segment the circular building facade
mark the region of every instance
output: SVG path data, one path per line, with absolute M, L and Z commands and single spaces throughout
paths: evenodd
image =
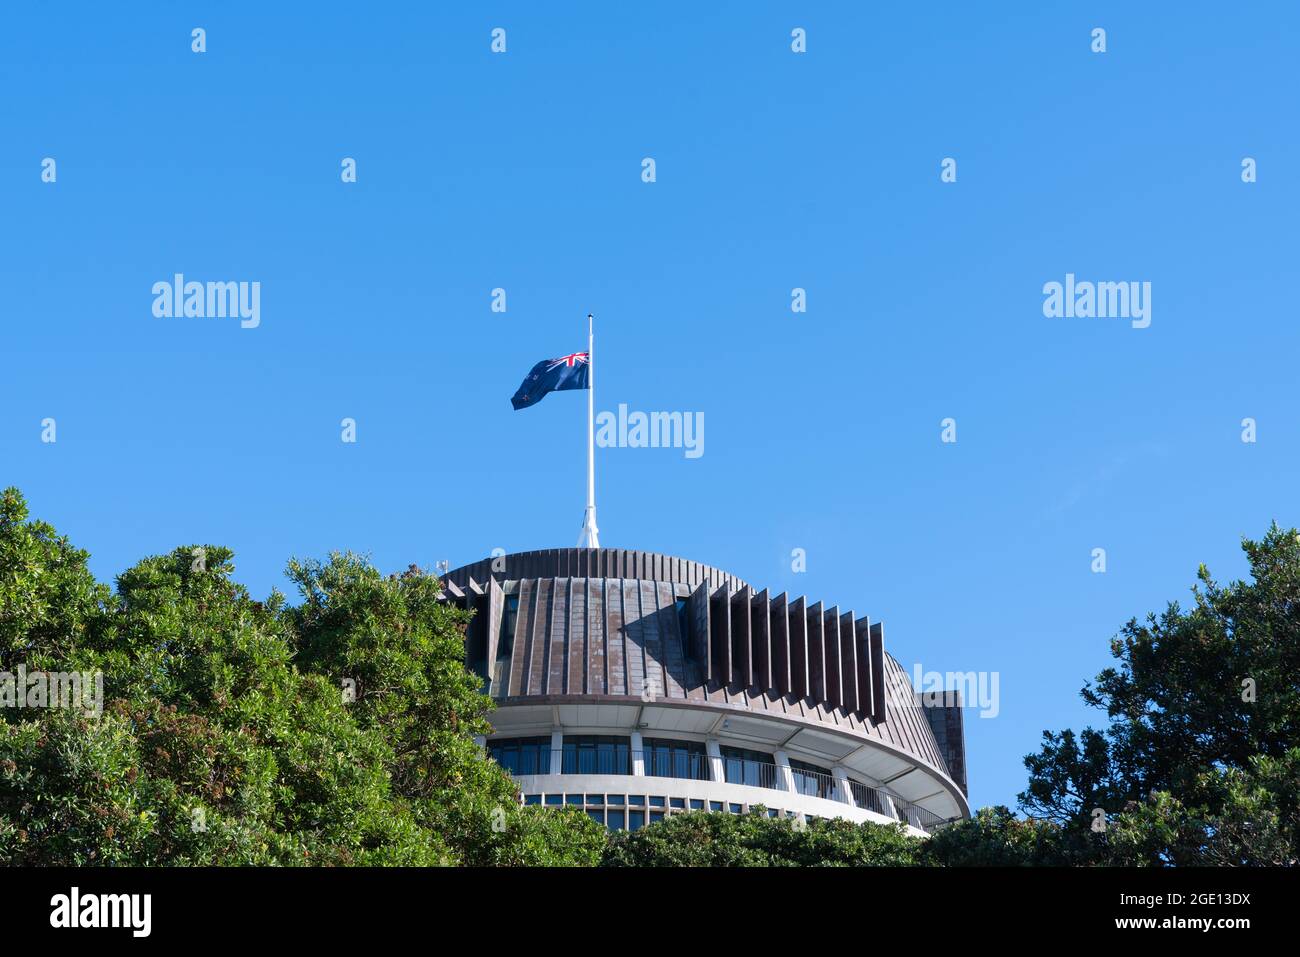
M 466 661 L 498 705 L 484 746 L 514 777 L 526 804 L 578 805 L 611 829 L 635 829 L 673 813 L 697 810 L 743 813 L 760 804 L 770 815 L 903 822 L 918 835 L 968 814 L 960 702 L 921 703 L 901 666 L 884 649 L 883 627 L 840 607 L 759 589 L 717 568 L 661 554 L 607 548 L 542 550 L 497 556 L 447 572 L 442 579 L 446 598 L 475 612 L 466 634 Z

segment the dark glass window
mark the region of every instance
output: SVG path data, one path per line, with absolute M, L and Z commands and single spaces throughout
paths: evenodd
M 624 796 L 620 794 L 621 795 L 607 795 L 607 804 L 621 806 L 624 804 Z
M 738 803 L 729 803 L 728 808 L 729 812 L 735 814 L 740 814 L 742 810 L 742 805 Z
M 746 683 L 744 679 L 744 668 L 745 660 L 748 654 L 747 641 L 747 627 L 738 620 L 740 616 L 749 614 L 747 602 L 742 609 L 729 608 L 728 613 L 732 615 L 731 630 L 732 662 L 731 660 L 732 673 L 729 677 L 729 682 L 742 685 Z
M 684 647 L 685 654 L 689 657 L 691 653 L 691 625 L 689 609 L 689 598 L 680 597 L 675 600 L 675 609 L 679 631 Z
M 612 830 L 624 830 L 624 820 L 625 812 L 621 810 L 610 810 L 608 813 L 608 828 Z
M 662 808 L 665 804 L 665 800 L 663 796 L 651 796 L 649 799 L 649 803 L 652 808 L 657 807 Z
M 628 797 L 628 804 L 634 806 L 644 806 L 645 802 L 645 797 L 642 795 L 634 795 Z
M 541 805 L 541 795 L 537 794 L 529 794 L 531 795 L 526 795 L 524 800 L 526 805 Z
M 655 823 L 663 820 L 664 816 L 664 812 L 660 811 L 650 811 L 650 823 Z
M 645 772 L 647 776 L 680 778 L 698 780 L 710 780 L 709 763 L 704 743 L 667 739 L 648 738 L 643 740 Z
M 690 799 L 689 805 L 691 810 L 702 810 L 704 807 L 704 801 L 700 799 Z
M 605 795 L 589 794 L 586 797 L 586 803 L 589 804 L 602 805 L 606 803 L 605 799 Z
M 677 809 L 685 809 L 685 798 L 672 797 L 670 800 L 670 807 Z
M 648 737 L 642 743 L 642 756 L 645 760 L 646 774 L 653 778 L 685 778 L 689 780 L 704 781 L 710 780 L 708 773 L 708 755 L 701 741 L 678 741 L 661 737 Z
M 488 668 L 488 624 L 484 601 L 480 600 L 473 605 L 473 617 L 467 626 L 465 648 L 467 668 L 481 679 L 480 691 L 486 692 L 490 678 Z
M 630 741 L 628 737 L 586 735 L 582 736 L 565 736 L 562 757 L 562 774 L 631 774 Z
M 588 815 L 599 824 L 604 825 L 604 814 L 603 810 L 595 809 L 587 810 Z
M 744 749 L 729 747 L 724 747 L 720 749 L 724 765 L 725 779 L 728 783 L 742 784 L 759 787 L 774 788 L 776 783 L 774 760 L 771 754 Z
M 507 657 L 512 653 L 513 639 L 515 634 L 519 600 L 518 594 L 504 595 L 504 603 L 501 630 L 498 645 L 498 657 Z
M 550 746 L 551 740 L 549 736 L 490 740 L 487 745 L 489 755 L 504 769 L 514 776 L 525 775 L 550 774 Z
M 790 764 L 795 791 L 805 795 L 829 799 L 834 799 L 834 778 L 828 770 L 805 762 L 791 759 Z
M 583 795 L 579 794 L 570 794 L 566 796 L 566 804 L 571 805 L 579 805 L 583 804 Z
M 628 812 L 628 830 L 635 831 L 643 827 L 645 822 L 645 812 L 641 810 L 632 810 Z
M 493 679 L 496 685 L 498 696 L 503 697 L 508 694 L 508 675 L 518 612 L 519 594 L 509 594 L 504 597 L 503 612 Z
M 563 796 L 559 794 L 547 794 L 545 797 L 545 804 L 548 806 L 557 806 L 563 804 Z
M 709 801 L 709 811 L 720 812 L 723 810 L 723 802 L 717 801 Z

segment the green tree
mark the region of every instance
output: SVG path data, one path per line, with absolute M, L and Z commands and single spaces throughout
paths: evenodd
M 1218 866 L 1297 866 L 1300 843 L 1300 747 L 1279 758 L 1259 755 L 1249 760 L 1247 768 L 1205 771 L 1187 801 L 1167 791 L 1156 791 L 1144 801 L 1134 803 L 1108 825 L 1106 850 L 1108 863 L 1147 867 L 1172 863 Z
M 1102 671 L 1081 693 L 1087 704 L 1104 710 L 1110 723 L 1102 730 L 1045 732 L 1041 750 L 1025 759 L 1031 778 L 1019 801 L 1027 813 L 1059 824 L 1078 843 L 1087 839 L 1091 859 L 1101 862 L 1156 863 L 1277 862 L 1296 858 L 1295 828 L 1287 823 L 1278 796 L 1296 793 L 1294 750 L 1300 742 L 1300 534 L 1273 525 L 1261 541 L 1243 541 L 1252 580 L 1219 585 L 1201 565 L 1190 609 L 1171 603 L 1162 614 L 1128 622 L 1111 644 L 1117 664 Z M 1259 826 L 1247 826 L 1254 811 L 1264 815 Z
M 459 616 L 437 602 L 437 579 L 417 574 L 387 579 L 355 556 L 334 556 L 327 565 L 291 563 L 290 574 L 304 591 L 304 606 L 288 609 L 277 592 L 261 603 L 232 581 L 232 552 L 216 546 L 186 547 L 142 561 L 118 577 L 114 590 L 97 583 L 86 567 L 86 556 L 42 522 L 29 520 L 23 497 L 10 488 L 0 500 L 0 670 L 100 672 L 104 679 L 102 714 L 47 708 L 0 708 L 0 864 L 589 864 L 599 859 L 604 830 L 584 816 L 519 808 L 511 781 L 473 745 L 489 705 L 463 666 Z M 361 693 L 353 700 L 343 693 L 341 679 L 352 675 Z
M 613 867 L 651 866 L 724 867 L 789 866 L 908 866 L 916 863 L 921 840 L 907 834 L 902 826 L 820 819 L 801 824 L 791 819 L 773 819 L 760 806 L 743 815 L 699 812 L 675 815 L 634 832 L 620 832 L 611 839 L 603 863 Z
M 922 847 L 920 858 L 922 864 L 953 867 L 972 866 L 1034 866 L 1057 865 L 1087 861 L 1092 849 L 1051 821 L 1018 818 L 1005 806 L 982 808 L 970 819 L 949 824 L 935 833 Z
M 288 573 L 302 594 L 302 604 L 285 612 L 296 635 L 300 667 L 329 677 L 339 687 L 347 679 L 356 699 L 350 706 L 358 725 L 381 735 L 393 748 L 392 779 L 395 792 L 412 803 L 420 823 L 446 839 L 461 862 L 477 865 L 525 864 L 538 865 L 595 864 L 604 848 L 604 830 L 578 809 L 520 808 L 513 782 L 473 741 L 473 736 L 492 732 L 487 717 L 493 703 L 479 691 L 481 680 L 464 667 L 464 631 L 470 616 L 440 601 L 440 581 L 412 565 L 404 574 L 385 577 L 357 555 L 333 554 L 327 563 L 290 561 Z

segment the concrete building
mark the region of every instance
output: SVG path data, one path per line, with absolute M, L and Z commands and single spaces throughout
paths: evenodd
M 727 572 L 683 559 L 647 552 L 597 548 L 548 550 L 502 555 L 452 570 L 442 576 L 447 599 L 476 612 L 466 634 L 467 661 L 498 705 L 484 746 L 515 777 L 525 803 L 580 806 L 611 829 L 638 828 L 669 814 L 694 811 L 741 813 L 761 804 L 772 815 L 903 822 L 917 835 L 969 814 L 960 703 L 950 698 L 924 708 L 901 666 L 885 651 L 883 627 L 840 607 L 756 589 Z

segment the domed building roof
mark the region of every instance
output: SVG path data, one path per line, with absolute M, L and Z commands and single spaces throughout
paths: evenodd
M 953 709 L 923 707 L 898 662 L 884 651 L 884 627 L 838 606 L 756 589 L 738 577 L 703 564 L 655 553 L 604 548 L 543 550 L 495 556 L 449 571 L 442 578 L 448 598 L 477 612 L 467 632 L 467 661 L 484 679 L 486 692 L 500 703 L 492 721 L 502 735 L 582 727 L 682 735 L 777 749 L 773 754 L 798 754 L 868 786 L 882 788 L 944 820 L 968 814 L 959 706 Z

